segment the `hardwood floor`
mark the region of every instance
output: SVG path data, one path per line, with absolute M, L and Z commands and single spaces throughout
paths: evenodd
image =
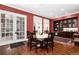
M 75 46 L 63 45 L 58 43 L 54 43 L 54 50 L 52 52 L 52 49 L 49 49 L 49 52 L 47 54 L 46 49 L 41 50 L 43 49 L 38 49 L 37 53 L 36 54 L 34 49 L 31 50 L 33 51 L 30 51 L 28 46 L 26 45 L 20 46 L 16 48 L 12 48 L 12 49 L 8 47 L 9 48 L 6 48 L 3 52 L 5 52 L 0 54 L 9 55 L 78 55 L 79 53 L 79 46 Z M 0 52 L 2 52 L 1 50 L 0 48 Z

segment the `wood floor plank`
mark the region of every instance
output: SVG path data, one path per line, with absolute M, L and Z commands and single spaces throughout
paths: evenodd
M 52 53 L 52 49 L 49 49 L 49 52 L 47 54 L 46 49 L 38 49 L 37 53 L 36 54 L 34 49 L 31 50 L 33 51 L 30 51 L 29 47 L 26 45 L 21 46 L 14 48 L 10 49 L 12 48 L 9 48 L 5 49 L 5 51 L 4 55 L 78 55 L 79 53 L 79 46 L 75 46 L 63 45 L 58 43 L 54 43 L 54 49 Z M 1 51 L 1 50 L 0 49 L 0 51 Z

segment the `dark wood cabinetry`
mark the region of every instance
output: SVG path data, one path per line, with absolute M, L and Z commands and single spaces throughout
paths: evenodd
M 63 28 L 77 28 L 77 23 L 78 25 L 77 21 L 78 23 L 78 18 L 76 16 L 75 18 L 71 18 L 62 20 L 54 21 L 54 31 L 63 31 Z
M 77 32 L 66 32 L 62 31 L 64 32 L 58 32 L 58 36 L 66 38 L 73 38 L 73 34 Z
M 59 21 L 55 21 L 54 24 L 54 31 L 58 31 L 59 29 Z

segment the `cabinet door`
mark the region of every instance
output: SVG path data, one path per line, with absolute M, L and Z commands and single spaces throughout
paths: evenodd
M 69 27 L 68 26 L 67 20 L 64 20 L 63 23 L 63 27 L 65 28 Z
M 63 29 L 63 21 L 60 21 L 60 26 L 59 24 L 60 28 L 60 31 L 64 30 Z
M 77 27 L 77 18 L 73 19 L 72 20 L 72 27 L 75 28 Z
M 70 18 L 68 21 L 68 27 L 71 28 L 72 26 L 72 20 Z

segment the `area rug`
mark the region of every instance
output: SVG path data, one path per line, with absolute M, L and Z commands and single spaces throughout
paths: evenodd
M 72 44 L 71 40 L 73 39 L 68 38 L 58 37 L 60 36 L 55 36 L 54 39 L 55 42 L 60 43 L 66 45 L 72 45 Z

